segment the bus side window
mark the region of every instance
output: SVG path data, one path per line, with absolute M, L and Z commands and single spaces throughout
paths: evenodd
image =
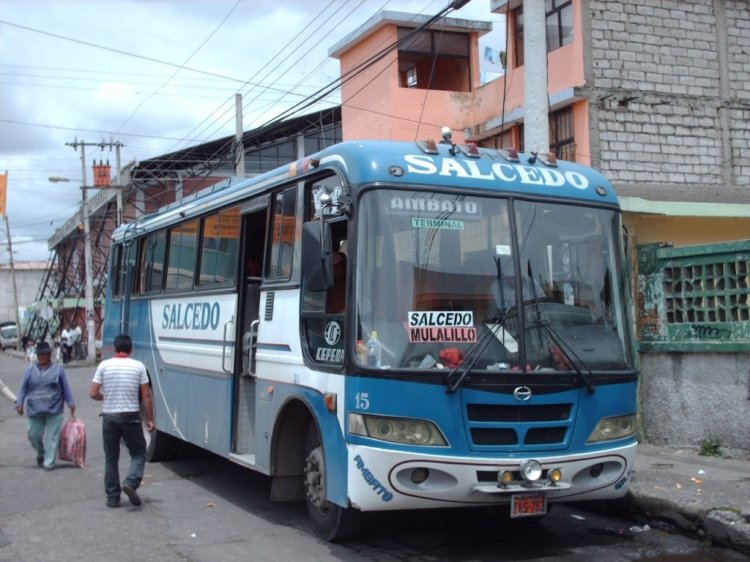
M 296 187 L 291 187 L 275 195 L 273 202 L 273 219 L 270 252 L 266 274 L 266 278 L 270 280 L 285 280 L 290 278 L 292 267 L 292 258 L 295 238 L 296 222 Z

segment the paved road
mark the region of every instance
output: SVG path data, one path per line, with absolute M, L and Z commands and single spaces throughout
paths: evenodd
M 34 454 L 25 437 L 25 420 L 16 415 L 10 402 L 0 401 L 0 562 L 37 561 L 74 559 L 85 562 L 158 560 L 162 562 L 253 560 L 258 561 L 301 560 L 479 560 L 668 560 L 723 561 L 744 559 L 734 553 L 706 548 L 699 542 L 653 530 L 641 531 L 628 522 L 573 507 L 557 506 L 542 523 L 513 521 L 490 510 L 476 511 L 451 510 L 377 515 L 361 540 L 344 545 L 326 544 L 312 534 L 303 504 L 276 504 L 269 501 L 269 479 L 213 456 L 147 465 L 142 493 L 143 508 L 130 507 L 124 495 L 121 509 L 106 508 L 102 477 L 103 459 L 98 411 L 100 405 L 86 398 L 93 368 L 70 368 L 67 372 L 79 404 L 78 418 L 87 423 L 88 452 L 84 470 L 63 463 L 51 473 L 37 468 Z M 19 385 L 24 364 L 20 360 L 0 353 L 0 377 L 14 390 Z M 124 452 L 121 471 L 125 470 L 128 455 Z

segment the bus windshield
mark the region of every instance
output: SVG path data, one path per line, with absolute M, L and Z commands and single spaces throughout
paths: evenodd
M 634 348 L 624 298 L 624 266 L 622 262 L 619 214 L 613 210 L 576 205 L 424 191 L 372 190 L 362 196 L 358 226 L 356 284 L 357 338 L 366 342 L 375 335 L 381 346 L 380 368 L 402 369 L 453 369 L 466 361 L 472 369 L 565 372 L 618 371 L 634 369 Z

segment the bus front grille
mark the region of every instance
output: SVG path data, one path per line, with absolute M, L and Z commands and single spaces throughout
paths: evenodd
M 473 445 L 481 447 L 503 447 L 501 448 L 524 446 L 564 446 L 566 436 L 572 420 L 570 419 L 572 407 L 571 403 L 535 405 L 487 405 L 486 404 L 467 404 L 467 413 L 470 426 L 470 434 Z

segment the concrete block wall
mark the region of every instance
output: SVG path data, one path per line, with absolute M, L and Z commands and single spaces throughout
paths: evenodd
M 593 114 L 592 161 L 626 195 L 628 186 L 651 186 L 653 194 L 662 185 L 687 191 L 730 183 L 735 187 L 750 186 L 750 171 L 745 163 L 750 156 L 750 3 L 743 1 L 703 0 L 595 1 L 586 2 L 590 51 L 587 63 L 590 107 Z
M 705 439 L 719 439 L 723 447 L 750 452 L 750 353 L 714 354 L 702 353 L 649 353 L 642 356 L 641 403 L 641 413 L 646 439 L 651 443 L 698 449 Z

